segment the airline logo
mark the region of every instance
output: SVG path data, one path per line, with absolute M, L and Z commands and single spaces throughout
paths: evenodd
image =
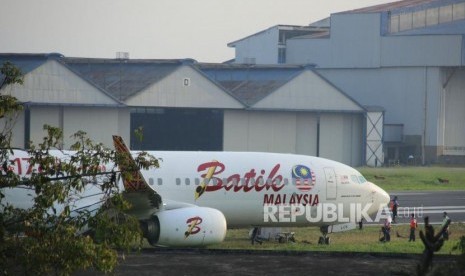
M 300 164 L 293 166 L 290 174 L 292 178 L 292 185 L 296 186 L 300 193 L 293 195 L 282 194 L 278 193 L 283 189 L 286 184 L 283 177 L 280 173 L 281 166 L 279 163 L 267 168 L 251 168 L 242 173 L 232 172 L 227 173 L 227 165 L 217 160 L 203 163 L 198 166 L 197 170 L 202 178 L 202 182 L 196 188 L 194 193 L 195 201 L 206 192 L 212 192 L 222 190 L 236 192 L 264 192 L 263 197 L 264 204 L 272 204 L 277 205 L 290 203 L 294 204 L 313 205 L 317 205 L 319 201 L 318 194 L 313 195 L 307 192 L 313 189 L 316 183 L 316 177 L 314 171 L 308 167 Z
M 224 163 L 214 160 L 199 165 L 197 170 L 200 174 L 203 180 L 196 189 L 194 195 L 196 201 L 200 196 L 206 192 L 212 192 L 221 190 L 237 192 L 241 191 L 246 192 L 254 191 L 258 192 L 262 191 L 269 192 L 277 192 L 284 188 L 283 177 L 279 172 L 281 166 L 279 163 L 270 168 L 252 168 L 241 173 L 236 172 L 226 173 L 227 167 Z
M 187 225 L 187 229 L 185 233 L 185 239 L 186 239 L 191 235 L 197 234 L 201 229 L 199 226 L 202 222 L 203 221 L 201 217 L 197 216 L 195 217 L 193 217 L 186 220 Z
M 296 188 L 303 192 L 307 192 L 311 190 L 314 187 L 316 180 L 314 172 L 309 168 L 307 166 L 301 165 L 295 165 L 292 169 L 292 175 L 293 181 L 295 181 Z

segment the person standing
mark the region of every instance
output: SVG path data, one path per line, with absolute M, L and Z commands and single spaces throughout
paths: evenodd
M 450 219 L 447 214 L 447 212 L 443 212 L 443 219 L 441 227 L 444 227 Z M 447 226 L 444 230 L 442 234 L 443 238 L 445 239 L 443 240 L 448 240 L 449 236 L 449 227 Z
M 396 223 L 396 220 L 398 208 L 399 205 L 397 196 L 393 196 L 395 197 L 391 200 L 390 206 L 391 204 L 392 218 L 392 223 Z
M 382 229 L 384 236 L 384 240 L 385 242 L 389 242 L 390 240 L 391 221 L 390 217 L 389 217 L 387 218 L 386 218 L 383 226 Z
M 258 244 L 262 244 L 262 242 L 258 235 L 259 229 L 258 227 L 254 227 L 252 232 L 251 239 L 251 243 L 253 246 L 255 242 L 260 243 Z
M 416 221 L 415 217 L 413 213 L 411 214 L 410 223 L 410 233 L 409 242 L 411 241 L 415 242 L 415 232 L 417 228 L 417 219 Z

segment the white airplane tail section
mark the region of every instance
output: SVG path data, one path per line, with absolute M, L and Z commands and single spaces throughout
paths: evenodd
M 118 159 L 118 166 L 123 173 L 125 173 L 123 176 L 123 182 L 125 190 L 129 192 L 140 191 L 144 191 L 150 188 L 140 171 L 136 163 L 132 157 L 129 150 L 120 136 L 113 135 L 113 140 L 115 149 L 119 155 L 117 161 Z
M 160 209 L 162 201 L 160 195 L 148 185 L 139 168 L 132 156 L 129 150 L 123 141 L 122 137 L 114 135 L 113 138 L 114 146 L 117 153 L 117 163 L 119 168 L 122 172 L 123 183 L 125 191 L 125 197 L 133 205 L 133 211 L 136 213 L 140 211 L 146 214 L 154 209 Z

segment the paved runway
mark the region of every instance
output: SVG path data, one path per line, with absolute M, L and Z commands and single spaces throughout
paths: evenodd
M 115 270 L 114 275 L 214 275 L 218 274 L 225 275 L 373 275 L 377 274 L 384 275 L 414 275 L 416 271 L 416 266 L 419 262 L 420 255 L 357 253 L 300 252 L 243 250 L 178 250 L 153 249 L 145 250 L 139 254 L 130 254 L 126 256 L 124 261 Z M 441 255 L 435 257 L 434 264 L 448 264 L 453 262 L 455 257 Z M 89 271 L 74 274 L 75 276 L 98 275 L 94 272 Z
M 391 197 L 398 196 L 399 208 L 398 212 L 399 218 L 398 222 L 408 222 L 408 217 L 413 211 L 421 222 L 425 216 L 429 216 L 432 224 L 441 223 L 443 218 L 443 212 L 446 211 L 453 222 L 465 222 L 465 191 L 388 191 Z

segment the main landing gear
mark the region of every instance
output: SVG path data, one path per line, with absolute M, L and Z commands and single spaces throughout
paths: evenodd
M 328 227 L 330 226 L 321 226 L 320 229 L 322 236 L 319 237 L 318 244 L 325 244 L 329 245 L 330 243 L 330 237 L 326 235 L 328 235 Z

